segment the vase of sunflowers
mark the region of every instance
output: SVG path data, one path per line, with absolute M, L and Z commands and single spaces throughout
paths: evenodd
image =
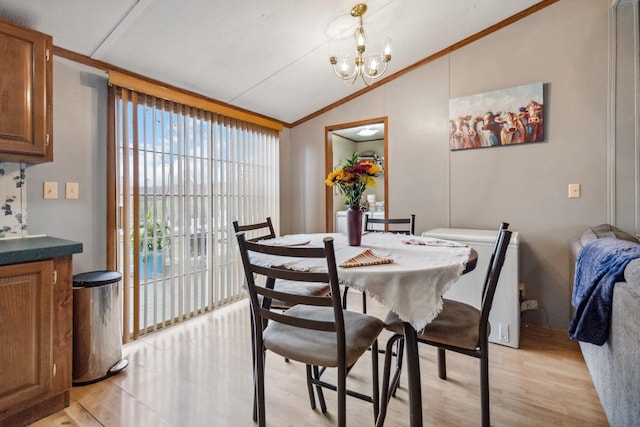
M 332 186 L 337 185 L 341 193 L 344 197 L 347 208 L 347 232 L 349 245 L 354 246 L 359 246 L 361 242 L 362 228 L 362 211 L 360 206 L 364 192 L 367 187 L 375 186 L 375 181 L 374 177 L 380 172 L 380 167 L 369 161 L 360 161 L 358 158 L 358 153 L 354 152 L 344 163 L 339 165 L 336 169 L 329 173 L 325 181 L 327 186 Z

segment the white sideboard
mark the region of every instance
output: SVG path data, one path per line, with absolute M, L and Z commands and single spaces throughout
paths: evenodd
M 513 232 L 507 252 L 489 318 L 492 329 L 488 341 L 516 348 L 519 348 L 520 316 L 519 271 L 519 239 L 518 232 Z M 480 308 L 482 287 L 497 234 L 497 230 L 487 230 L 436 228 L 423 233 L 423 236 L 432 237 L 464 243 L 469 245 L 477 251 L 478 259 L 476 268 L 471 272 L 464 275 L 455 283 L 451 287 L 444 297 L 450 299 L 460 301 Z
M 342 233 L 346 234 L 347 230 L 347 226 L 346 211 L 337 211 L 335 221 L 335 232 Z M 384 212 L 364 212 L 365 215 L 369 215 L 375 218 L 384 218 Z M 381 227 L 381 230 L 384 230 L 384 224 L 376 224 L 373 228 Z M 363 220 L 363 230 L 364 228 L 364 218 Z

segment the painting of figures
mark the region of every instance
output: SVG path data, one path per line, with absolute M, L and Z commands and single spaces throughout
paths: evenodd
M 450 125 L 449 140 L 450 150 L 457 150 L 527 143 L 532 142 L 540 142 L 544 140 L 544 120 L 543 83 L 534 83 L 527 85 L 453 99 L 449 100 L 449 119 Z

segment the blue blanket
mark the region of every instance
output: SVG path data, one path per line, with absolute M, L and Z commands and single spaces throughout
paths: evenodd
M 603 238 L 594 241 L 586 245 L 578 255 L 572 299 L 572 303 L 576 310 L 569 328 L 569 336 L 575 340 L 601 345 L 606 342 L 609 332 L 609 326 L 614 284 L 619 281 L 624 281 L 624 269 L 630 261 L 640 257 L 640 244 L 613 238 Z

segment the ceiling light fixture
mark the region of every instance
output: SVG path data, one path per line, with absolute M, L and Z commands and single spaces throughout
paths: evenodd
M 356 135 L 361 136 L 367 137 L 372 136 L 378 133 L 378 129 L 364 128 L 359 131 L 358 131 Z
M 367 9 L 366 4 L 358 4 L 351 9 L 350 15 L 359 19 L 359 25 L 356 29 L 354 35 L 356 42 L 356 55 L 354 60 L 348 55 L 341 55 L 339 59 L 336 54 L 331 54 L 329 59 L 335 73 L 338 77 L 345 81 L 348 86 L 353 85 L 360 75 L 367 86 L 373 85 L 374 80 L 382 76 L 387 69 L 388 63 L 391 59 L 391 38 L 384 38 L 382 42 L 382 53 L 372 53 L 365 58 L 364 53 L 366 49 L 366 43 L 365 30 L 363 24 L 363 16 Z M 383 64 L 382 70 L 378 69 Z

